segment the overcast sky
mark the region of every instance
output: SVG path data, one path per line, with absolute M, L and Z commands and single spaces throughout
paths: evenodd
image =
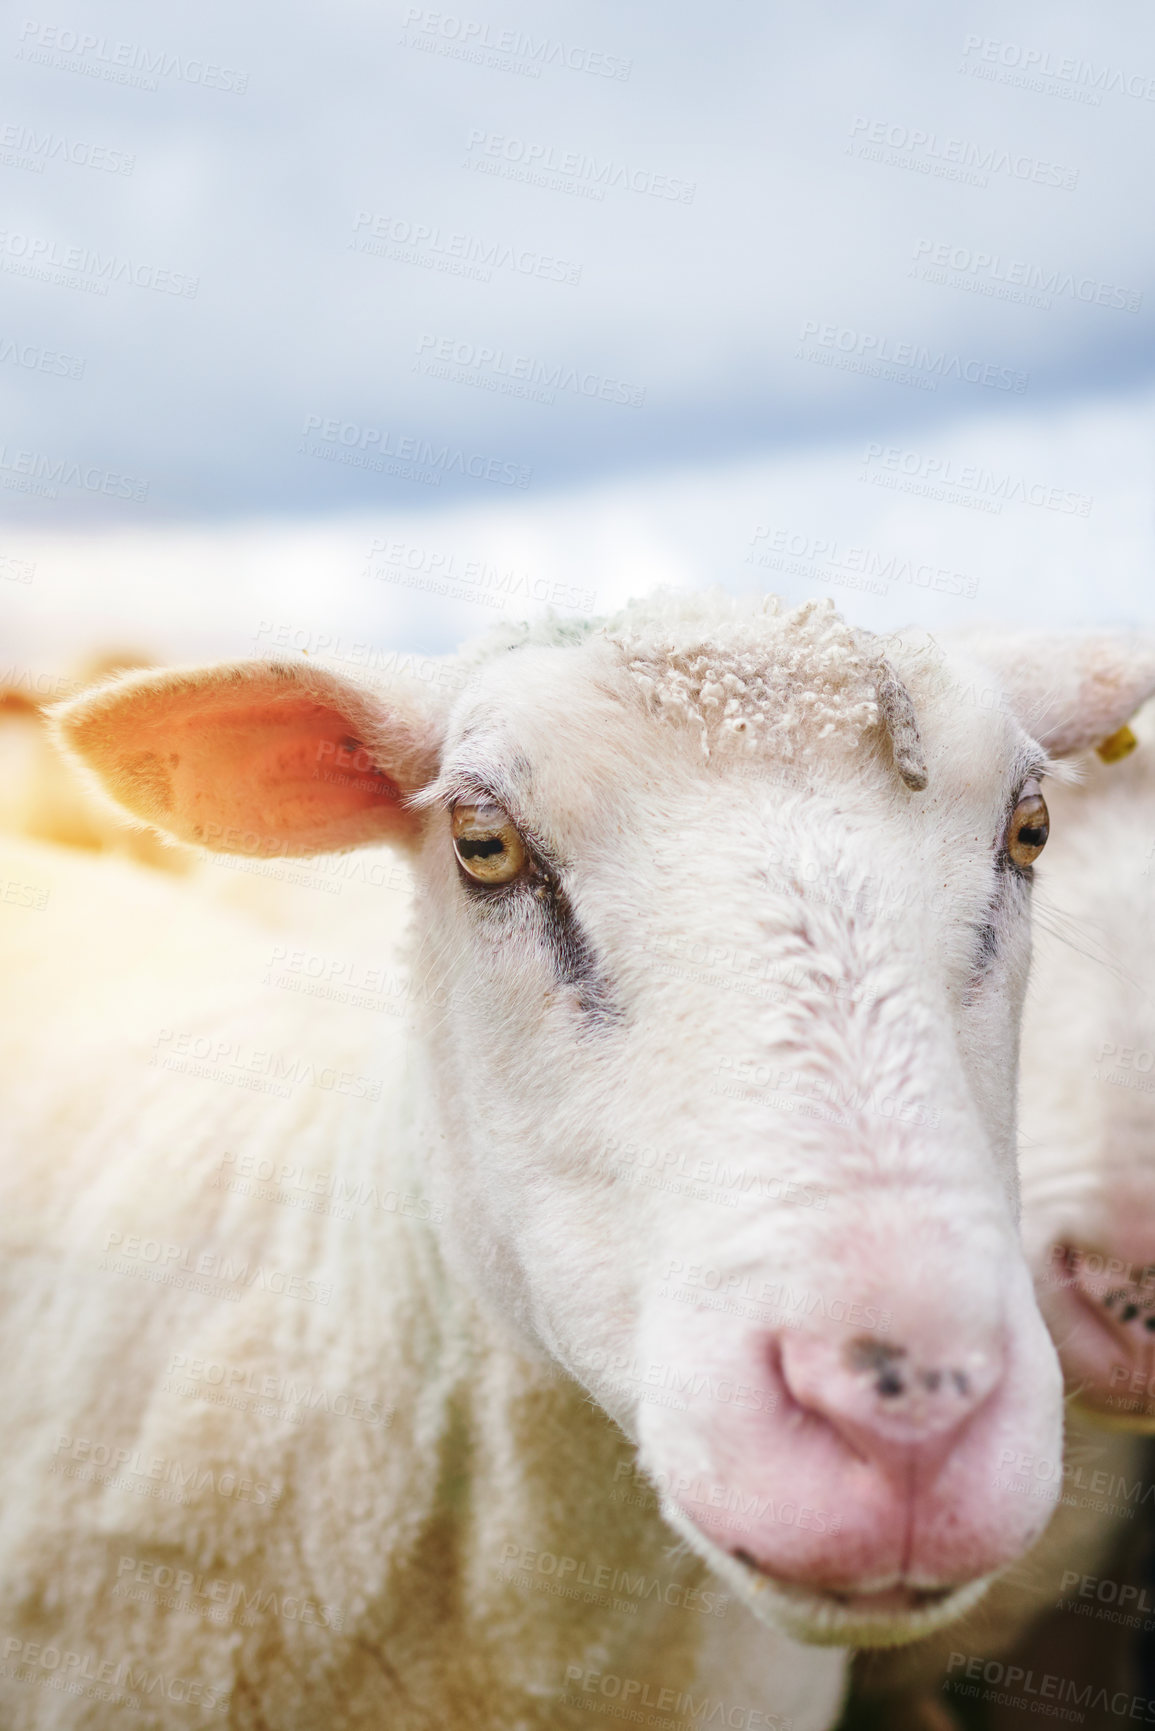
M 1029 425 L 1105 394 L 1144 403 L 1153 370 L 1151 168 L 1155 153 L 1155 24 L 1146 5 L 846 4 L 645 7 L 467 1 L 459 11 L 353 0 L 174 6 L 58 0 L 11 14 L 2 31 L 5 341 L 4 507 L 26 528 L 135 525 L 534 504 L 573 489 L 644 482 L 853 441 L 927 445 L 959 421 Z

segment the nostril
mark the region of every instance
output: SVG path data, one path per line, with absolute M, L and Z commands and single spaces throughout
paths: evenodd
M 858 1458 L 904 1471 L 911 1463 L 911 1448 L 928 1459 L 952 1448 L 975 1413 L 999 1387 L 1003 1373 L 1003 1348 L 994 1333 L 964 1343 L 951 1340 L 952 1330 L 945 1326 L 924 1340 L 899 1342 L 861 1335 L 840 1341 L 814 1336 L 787 1335 L 778 1341 L 779 1367 L 783 1390 L 801 1413 L 830 1427 Z
M 946 1370 L 937 1367 L 917 1368 L 910 1363 L 910 1353 L 904 1347 L 860 1337 L 847 1344 L 844 1356 L 848 1368 L 872 1383 L 874 1392 L 882 1399 L 890 1401 L 921 1391 L 928 1395 L 948 1395 L 951 1391 L 963 1400 L 969 1400 L 971 1392 L 970 1379 L 966 1371 L 956 1368 Z
M 1128 1263 L 1120 1256 L 1092 1250 L 1079 1250 L 1067 1247 L 1064 1257 L 1064 1273 L 1073 1293 L 1105 1332 L 1103 1340 L 1113 1339 L 1117 1348 L 1133 1354 L 1150 1349 L 1150 1342 L 1143 1344 L 1145 1337 L 1155 1333 L 1155 1266 L 1149 1263 Z
M 851 1372 L 873 1379 L 876 1392 L 884 1398 L 894 1398 L 906 1392 L 906 1384 L 902 1372 L 902 1362 L 907 1356 L 906 1348 L 864 1337 L 858 1337 L 848 1343 L 844 1352 L 844 1359 Z

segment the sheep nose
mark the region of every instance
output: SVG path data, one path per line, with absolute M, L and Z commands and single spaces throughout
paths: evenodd
M 781 1340 L 781 1374 L 787 1390 L 800 1409 L 824 1419 L 860 1457 L 883 1469 L 905 1470 L 914 1458 L 926 1459 L 927 1466 L 947 1456 L 964 1425 L 997 1388 L 1004 1372 L 1004 1355 L 995 1333 L 988 1338 L 950 1346 L 933 1342 L 918 1344 L 867 1336 L 841 1340 L 805 1335 Z
M 1068 1252 L 1067 1265 L 1074 1288 L 1083 1302 L 1091 1307 L 1097 1319 L 1131 1355 L 1137 1356 L 1155 1345 L 1155 1265 L 1136 1266 L 1121 1259 L 1077 1251 Z
M 1025 1495 L 1000 1466 L 1008 1448 L 1053 1463 L 1061 1448 L 1062 1401 L 1058 1362 L 1034 1300 L 1026 1262 L 983 1260 L 951 1270 L 922 1253 L 903 1279 L 901 1247 L 875 1259 L 891 1273 L 884 1306 L 879 1285 L 863 1283 L 854 1302 L 829 1300 L 789 1326 L 768 1329 L 763 1318 L 742 1323 L 705 1308 L 686 1319 L 658 1311 L 652 1346 L 687 1370 L 691 1391 L 682 1410 L 646 1403 L 639 1425 L 647 1458 L 669 1479 L 669 1501 L 678 1519 L 732 1556 L 783 1583 L 867 1598 L 896 1589 L 935 1592 L 979 1579 L 1020 1556 L 1044 1528 L 1060 1484 L 1049 1479 L 1041 1496 Z
M 1116 1423 L 1150 1432 L 1155 1426 L 1155 1262 L 1145 1258 L 1150 1247 L 1150 1233 L 1142 1230 L 1151 1214 L 1148 1207 L 1128 1229 L 1110 1233 L 1111 1252 L 1065 1243 L 1052 1247 L 1053 1270 L 1043 1290 L 1062 1361 L 1067 1386 L 1083 1408 L 1107 1415 Z
M 1134 1284 L 1113 1287 L 1102 1296 L 1101 1301 L 1106 1320 L 1116 1334 L 1123 1339 L 1132 1350 L 1144 1350 L 1152 1346 L 1152 1336 L 1155 1332 L 1155 1296 L 1149 1290 Z
M 1063 1279 L 1112 1338 L 1116 1348 L 1133 1359 L 1149 1355 L 1155 1345 L 1155 1265 L 1066 1245 L 1060 1253 Z

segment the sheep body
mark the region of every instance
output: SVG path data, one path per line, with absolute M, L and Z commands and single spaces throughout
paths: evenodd
M 6 1153 L 0 1171 L 4 1239 L 1 1361 L 19 1399 L 2 1403 L 7 1488 L 0 1534 L 3 1724 L 12 1731 L 121 1726 L 127 1701 L 162 1677 L 186 1703 L 155 1708 L 157 1725 L 348 1731 L 466 1724 L 495 1731 L 588 1725 L 615 1678 L 641 1680 L 670 1705 L 686 1693 L 750 1714 L 749 1723 L 823 1730 L 837 1715 L 843 1656 L 795 1646 L 757 1624 L 696 1558 L 684 1556 L 635 1476 L 628 1442 L 581 1388 L 546 1362 L 528 1360 L 468 1298 L 435 1252 L 427 1184 L 389 1085 L 409 1061 L 403 1021 L 308 1005 L 267 985 L 268 934 L 238 914 L 191 901 L 186 888 L 128 863 L 11 841 L 2 852 L 5 882 L 27 886 L 46 906 L 0 905 L 5 976 L 33 982 L 17 1017 L 5 1017 Z M 43 1652 L 78 1656 L 70 1671 L 107 1699 L 49 1687 Z M 52 1070 L 68 1089 L 45 1087 L 44 1023 L 54 1027 Z M 293 1169 L 279 1186 L 241 1175 Z
M 820 1731 L 836 1711 L 852 1627 L 897 1640 L 952 1614 L 943 1597 L 864 1608 L 819 1584 L 798 1604 L 787 1549 L 838 1568 L 842 1516 L 871 1520 L 855 1568 L 868 1579 L 894 1527 L 875 1516 L 896 1493 L 884 1475 L 856 1502 L 796 1519 L 762 1505 L 766 1472 L 755 1449 L 759 1539 L 771 1562 L 693 1526 L 668 1487 L 681 1485 L 679 1452 L 752 1433 L 696 1389 L 675 1415 L 613 1366 L 682 1352 L 733 1353 L 760 1400 L 752 1406 L 804 1489 L 811 1464 L 758 1382 L 772 1374 L 768 1327 L 736 1328 L 658 1287 L 661 1249 L 716 1254 L 736 1270 L 860 1282 L 865 1316 L 896 1279 L 922 1328 L 931 1310 L 918 1256 L 935 1269 L 933 1326 L 950 1338 L 961 1308 L 943 1298 L 944 1276 L 961 1292 L 973 1376 L 987 1376 L 985 1270 L 1009 1282 L 1009 1433 L 1043 1443 L 1057 1429 L 1057 1375 L 1016 1255 L 1010 1082 L 1027 929 L 1018 885 L 992 911 L 992 851 L 1024 759 L 1036 749 L 1009 715 L 959 712 L 945 670 L 908 644 L 892 667 L 826 608 L 722 612 L 713 641 L 696 606 L 490 644 L 460 663 L 468 685 L 448 716 L 280 662 L 129 676 L 71 705 L 60 732 L 139 820 L 239 850 L 304 854 L 390 834 L 413 849 L 424 945 L 414 987 L 441 982 L 412 1046 L 403 1020 L 371 1025 L 353 1002 L 311 1003 L 268 980 L 268 929 L 115 859 L 12 845 L 5 898 L 5 979 L 14 1001 L 3 1065 L 10 1105 L 1 1215 L 9 1237 L 6 1356 L 20 1399 L 3 1405 L 16 1488 L 0 1527 L 0 1627 L 15 1731 L 56 1724 L 107 1726 L 114 1716 L 92 1698 L 37 1686 L 37 1653 L 65 1651 L 112 1673 L 146 1660 L 181 1677 L 194 1724 L 586 1725 L 598 1697 L 665 1701 L 664 1712 L 694 1690 L 731 1723 L 773 1716 Z M 694 1205 L 623 1188 L 601 1170 L 624 1113 L 675 1145 L 708 1124 L 776 1173 L 843 1175 L 828 1221 L 764 1212 L 706 1222 Z M 489 743 L 491 774 L 535 774 L 532 791 L 565 841 L 536 844 L 555 863 L 513 904 L 467 902 L 445 841 L 453 799 L 480 802 L 478 744 Z M 737 1000 L 728 981 L 707 978 L 694 995 L 693 1035 L 671 1064 L 669 1034 L 688 1029 L 686 996 L 648 957 L 687 932 L 776 953 L 796 970 L 791 989 Z M 853 1114 L 777 1113 L 709 1086 L 719 1053 L 756 1054 L 775 1041 L 823 1080 L 864 1081 Z M 981 1478 L 995 1433 L 988 1412 L 964 1436 L 977 1452 L 961 1498 L 932 1512 L 973 1597 L 994 1544 L 1022 1543 L 1045 1511 L 1009 1501 L 997 1508 Z M 859 918 L 876 857 L 910 891 L 942 869 L 949 898 Z M 924 1244 L 897 1268 L 903 1184 L 916 1181 L 943 1256 Z M 866 1083 L 944 1102 L 939 1120 L 871 1112 Z M 791 877 L 812 851 L 847 902 L 809 903 Z M 839 1360 L 851 1400 L 893 1393 L 861 1356 Z M 995 921 L 981 999 L 974 978 L 973 918 Z M 835 1427 L 815 1427 L 835 1496 L 843 1469 Z M 823 1352 L 841 1352 L 845 1324 L 819 1293 Z M 238 1404 L 210 1399 L 195 1366 L 222 1366 Z M 835 1650 L 802 1649 L 755 1619 L 803 1628 Z M 911 1404 L 915 1425 L 945 1395 L 936 1375 Z M 516 748 L 493 766 L 494 718 L 504 715 Z M 637 1445 L 661 1502 L 629 1486 Z M 779 706 L 792 731 L 741 726 Z M 743 1481 L 706 1509 L 742 1507 Z M 573 890 L 567 855 L 583 857 L 587 882 Z

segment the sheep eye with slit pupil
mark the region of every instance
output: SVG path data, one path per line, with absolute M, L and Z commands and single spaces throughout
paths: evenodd
M 451 823 L 455 852 L 462 869 L 477 882 L 488 884 L 504 884 L 512 881 L 524 871 L 527 856 L 523 839 L 506 812 L 496 805 L 462 805 L 454 807 Z
M 1043 850 L 1049 835 L 1049 817 L 1045 801 L 1041 793 L 1034 792 L 1019 800 L 1012 815 L 1008 833 L 1007 853 L 1014 864 L 1022 869 L 1029 866 Z

